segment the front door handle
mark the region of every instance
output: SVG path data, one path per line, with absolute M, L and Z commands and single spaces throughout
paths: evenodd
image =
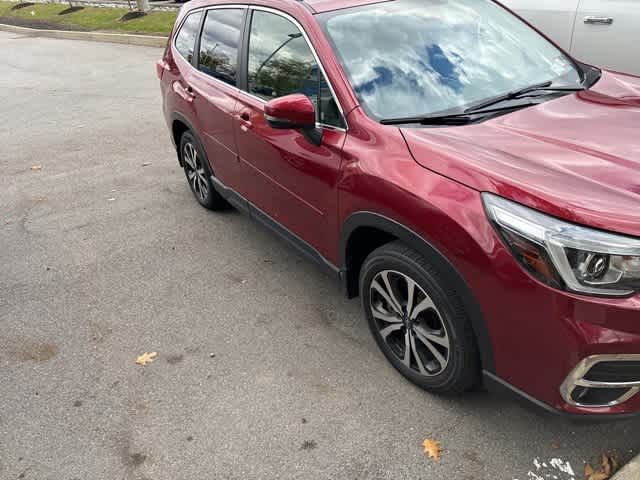
M 613 18 L 609 17 L 588 16 L 584 18 L 584 23 L 587 24 L 607 25 L 611 25 L 613 22 Z

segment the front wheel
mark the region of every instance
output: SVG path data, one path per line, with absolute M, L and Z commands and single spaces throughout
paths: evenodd
M 417 385 L 431 392 L 452 394 L 461 393 L 472 388 L 479 379 L 480 365 L 478 353 L 471 325 L 465 312 L 464 306 L 444 273 L 439 271 L 417 252 L 399 242 L 393 242 L 377 249 L 368 256 L 362 267 L 360 275 L 360 289 L 363 305 L 370 329 L 378 345 L 391 364 L 403 375 Z

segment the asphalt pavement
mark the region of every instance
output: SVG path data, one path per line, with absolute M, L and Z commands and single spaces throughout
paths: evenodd
M 0 480 L 141 479 L 339 479 L 558 480 L 581 479 L 583 464 L 604 452 L 617 451 L 624 461 L 640 450 L 639 420 L 607 424 L 576 424 L 533 412 L 508 399 L 481 392 L 456 399 L 434 397 L 406 382 L 385 360 L 367 331 L 357 300 L 347 301 L 332 280 L 255 222 L 234 211 L 218 214 L 206 211 L 194 201 L 176 159 L 163 118 L 154 63 L 161 49 L 30 37 L 0 32 L 0 461 Z M 430 459 L 421 452 L 424 438 L 440 440 L 443 451 L 440 461 Z M 157 351 L 157 359 L 146 366 L 135 365 L 138 354 Z

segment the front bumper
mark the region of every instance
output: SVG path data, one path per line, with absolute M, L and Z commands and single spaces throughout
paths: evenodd
M 625 298 L 597 297 L 581 295 L 552 288 L 531 277 L 516 261 L 488 221 L 477 221 L 470 232 L 483 252 L 483 256 L 458 264 L 468 284 L 478 300 L 489 331 L 494 362 L 494 367 L 487 372 L 513 391 L 555 411 L 572 416 L 581 415 L 617 416 L 640 412 L 640 376 L 631 371 L 631 377 L 624 377 L 625 381 L 615 378 L 615 365 L 607 365 L 614 369 L 610 378 L 591 378 L 587 375 L 593 366 L 607 362 L 627 361 L 640 362 L 640 294 Z M 477 219 L 484 213 L 479 209 Z

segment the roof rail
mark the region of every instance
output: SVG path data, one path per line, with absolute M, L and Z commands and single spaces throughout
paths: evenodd
M 316 14 L 317 12 L 309 3 L 304 0 L 295 0 L 295 1 L 300 3 L 308 9 L 311 13 Z

